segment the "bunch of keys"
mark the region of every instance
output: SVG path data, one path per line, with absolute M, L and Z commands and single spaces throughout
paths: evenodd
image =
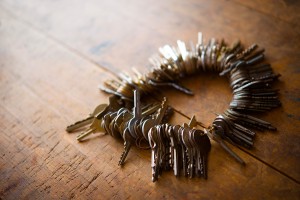
M 175 176 L 179 176 L 181 171 L 185 177 L 193 178 L 194 176 L 207 178 L 207 174 L 208 154 L 211 148 L 211 144 L 207 134 L 200 130 L 195 128 L 196 125 L 193 120 L 195 118 L 192 118 L 189 124 L 183 124 L 183 126 L 176 125 L 164 124 L 157 125 L 151 128 L 148 135 L 152 153 L 151 154 L 152 182 L 155 182 L 161 174 L 163 170 L 168 170 L 173 169 Z
M 149 58 L 152 68 L 148 73 L 144 74 L 133 68 L 134 75 L 131 76 L 125 72 L 119 74 L 115 80 L 108 80 L 100 89 L 105 92 L 113 95 L 110 99 L 108 104 L 101 104 L 86 118 L 67 127 L 67 132 L 77 131 L 89 125 L 90 126 L 77 137 L 77 141 L 83 141 L 89 134 L 97 132 L 104 132 L 116 138 L 124 139 L 124 149 L 118 165 L 123 165 L 133 144 L 142 149 L 151 148 L 152 154 L 152 180 L 156 181 L 163 170 L 172 169 L 177 177 L 181 172 L 188 177 L 201 176 L 207 179 L 207 159 L 211 146 L 209 138 L 215 140 L 227 152 L 240 163 L 244 165 L 244 161 L 228 147 L 224 140 L 234 145 L 239 145 L 249 149 L 254 145 L 255 133 L 250 129 L 263 130 L 277 130 L 270 123 L 248 114 L 248 112 L 266 112 L 281 105 L 278 96 L 278 90 L 272 88 L 272 84 L 280 75 L 274 73 L 270 65 L 264 62 L 264 50 L 256 44 L 250 45 L 247 49 L 238 41 L 229 46 L 224 40 L 209 39 L 205 45 L 201 31 L 198 35 L 198 41 L 195 45 L 191 42 L 189 48 L 183 41 L 177 40 L 177 46 L 166 45 L 158 49 L 160 53 Z M 198 123 L 193 116 L 189 124 L 177 125 L 171 125 L 167 123 L 174 111 L 165 98 L 160 102 L 142 106 L 141 95 L 152 95 L 157 93 L 161 87 L 171 87 L 188 95 L 193 95 L 192 91 L 178 82 L 185 77 L 209 71 L 217 73 L 221 76 L 227 75 L 233 93 L 233 97 L 228 109 L 217 116 L 208 129 L 201 130 L 195 128 Z
M 143 108 L 141 107 L 140 100 L 140 94 L 137 89 L 134 93 L 134 106 L 131 112 L 128 108 L 122 107 L 123 103 L 122 101 L 120 102 L 118 96 L 111 96 L 109 104 L 101 104 L 95 108 L 92 114 L 90 114 L 87 118 L 74 123 L 66 128 L 66 131 L 70 133 L 86 126 L 90 124 L 88 128 L 76 137 L 78 141 L 83 141 L 86 137 L 92 133 L 99 132 L 104 132 L 116 138 L 122 138 L 124 141 L 124 152 L 123 152 L 118 165 L 123 165 L 131 146 L 136 143 L 138 147 L 142 139 L 148 144 L 148 132 L 150 128 L 167 120 L 173 115 L 173 111 L 172 107 L 168 106 L 166 98 L 165 97 L 161 104 L 156 103 L 147 105 Z

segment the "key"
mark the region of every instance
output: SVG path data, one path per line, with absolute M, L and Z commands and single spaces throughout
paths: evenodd
M 133 116 L 131 112 L 129 110 L 125 109 L 125 111 L 123 113 L 122 122 L 118 122 L 119 126 L 118 124 L 118 130 L 121 135 L 123 135 L 123 133 L 125 129 L 127 126 L 128 122 Z M 160 107 L 158 104 L 154 104 L 149 107 L 150 106 L 146 106 L 145 110 L 146 109 L 148 110 L 143 111 L 142 116 L 143 117 L 144 117 L 153 113 Z M 148 135 L 144 135 L 145 139 L 148 140 Z M 150 126 L 149 130 L 151 128 Z
M 189 95 L 193 96 L 194 94 L 191 90 L 183 86 L 178 83 L 172 82 L 158 82 L 151 80 L 149 80 L 148 83 L 156 87 L 159 86 L 168 86 L 172 87 L 177 90 L 186 94 Z
M 187 155 L 187 167 L 189 178 L 193 178 L 194 164 L 194 153 L 193 148 L 194 148 L 190 141 L 190 137 L 189 132 L 191 129 L 188 127 L 186 127 L 182 129 L 181 135 L 182 141 L 185 146 Z
M 136 128 L 139 122 L 139 120 L 141 120 L 142 115 L 141 111 L 140 98 L 140 94 L 138 90 L 135 90 L 134 93 L 134 100 L 133 117 L 130 119 L 126 125 L 126 127 L 123 132 L 124 146 L 125 149 L 122 155 L 120 160 L 119 165 L 123 165 L 126 158 L 130 149 L 132 144 L 138 139 L 138 136 L 142 136 L 137 132 Z M 152 112 L 152 109 L 149 109 L 143 113 L 145 114 L 148 112 Z
M 201 139 L 199 145 L 200 143 L 200 154 L 202 159 L 200 160 L 202 160 L 203 172 L 203 176 L 206 180 L 208 176 L 207 176 L 208 156 L 209 153 L 211 149 L 211 144 L 209 139 L 207 135 L 208 134 L 200 134 L 201 138 L 199 139 Z
M 162 126 L 159 124 L 155 126 L 157 130 L 157 136 L 158 142 L 157 140 L 158 147 L 157 156 L 157 160 L 158 160 L 156 164 L 156 176 L 161 175 L 163 168 L 164 164 L 165 152 L 165 146 L 163 137 L 163 133 Z
M 167 105 L 167 100 L 165 96 L 164 99 L 162 102 L 161 107 L 158 111 L 157 115 L 156 115 L 151 118 L 144 121 L 142 127 L 142 131 L 144 136 L 147 135 L 151 127 L 156 126 L 154 125 L 160 124 L 165 113 L 168 106 Z
M 129 121 L 127 126 L 128 126 L 129 131 L 133 138 L 137 138 L 137 133 L 135 131 L 134 127 L 138 126 L 136 125 L 137 121 L 141 119 L 141 110 L 140 99 L 140 95 L 139 90 L 134 90 L 134 103 L 133 112 L 133 116 L 130 121 Z
M 112 112 L 107 112 L 103 117 L 102 119 L 101 126 L 104 130 L 105 132 L 105 134 L 110 134 L 109 125 L 111 121 L 110 114 L 111 116 Z
M 173 160 L 174 166 L 173 165 L 174 174 L 175 176 L 179 176 L 182 161 L 181 160 L 181 150 L 180 141 L 178 139 L 178 134 L 180 126 L 178 125 L 176 125 L 170 128 L 170 133 L 172 133 L 172 137 L 174 144 L 174 162 Z M 172 140 L 171 141 L 172 143 Z
M 170 139 L 167 132 L 169 127 L 170 126 L 166 123 L 161 125 L 161 131 L 163 143 L 164 154 L 163 155 L 163 168 L 165 171 L 169 171 L 171 168 L 171 163 L 170 159 L 171 153 L 170 151 L 171 147 L 170 143 Z
M 197 126 L 198 125 L 195 115 L 193 115 L 189 122 L 188 127 L 193 128 Z
M 84 138 L 92 133 L 98 132 L 102 132 L 105 130 L 100 126 L 101 122 L 101 119 L 98 119 L 97 117 L 93 119 L 93 121 L 88 129 L 80 134 L 81 135 L 78 135 L 76 139 L 80 142 L 83 140 L 81 139 L 85 139 Z
M 243 159 L 242 159 L 230 148 L 228 146 L 223 140 L 220 135 L 223 135 L 224 129 L 223 130 L 222 126 L 217 126 L 214 124 L 212 131 L 208 131 L 205 129 L 204 128 L 205 133 L 209 135 L 211 139 L 215 140 L 218 144 L 220 144 L 223 149 L 237 161 L 241 164 L 244 165 L 245 165 L 245 163 Z
M 108 105 L 106 104 L 102 104 L 98 105 L 90 115 L 86 118 L 82 120 L 78 121 L 71 125 L 67 126 L 66 131 L 70 133 L 78 129 L 91 123 L 97 114 L 104 111 Z
M 187 158 L 186 148 L 182 140 L 182 133 L 184 129 L 183 127 L 179 127 L 178 132 L 174 134 L 177 134 L 177 137 L 180 144 L 181 150 L 180 149 L 181 155 L 181 164 L 183 172 L 183 175 L 186 176 L 188 175 L 188 171 Z
M 203 171 L 201 155 L 200 149 L 201 151 L 200 145 L 201 141 L 200 140 L 201 134 L 202 134 L 200 130 L 194 129 L 193 129 L 189 131 L 190 137 L 190 141 L 193 146 L 194 146 L 195 156 L 195 170 L 197 177 L 200 177 L 201 174 L 203 174 Z
M 151 146 L 151 161 L 152 177 L 152 181 L 155 182 L 157 180 L 158 176 L 158 172 L 157 168 L 159 167 L 158 159 L 158 155 L 157 154 L 159 150 L 158 147 L 158 142 L 157 131 L 156 127 L 152 127 L 149 131 L 148 137 L 150 148 Z
M 172 167 L 174 172 L 175 172 L 174 167 L 175 153 L 175 149 L 177 144 L 175 144 L 173 131 L 172 128 L 174 128 L 170 125 L 167 125 L 166 130 L 165 129 L 167 137 L 170 143 L 169 152 L 170 153 L 169 162 L 170 167 Z M 176 177 L 175 173 L 174 174 Z
M 109 125 L 109 127 L 110 133 L 112 137 L 117 138 L 121 136 L 117 129 L 116 130 L 115 124 L 117 119 L 119 119 L 120 115 L 119 117 L 118 112 L 114 112 L 114 113 L 110 115 L 111 120 L 112 119 Z
M 120 158 L 118 166 L 123 166 L 126 158 L 131 148 L 131 147 L 135 140 L 135 138 L 133 138 L 129 131 L 128 126 L 124 131 L 122 136 L 124 140 L 124 150 Z
M 174 163 L 173 164 L 174 160 L 174 147 L 172 147 L 171 140 L 171 138 L 169 134 L 169 130 L 173 126 L 167 123 L 165 124 L 164 125 L 164 131 L 167 145 L 166 149 L 167 147 L 167 154 L 168 152 L 167 161 L 167 169 L 165 170 L 170 171 L 168 170 L 173 169 Z
M 106 117 L 103 117 L 103 119 L 105 123 L 105 129 L 107 132 L 105 133 L 107 133 L 113 137 L 114 137 L 113 133 L 112 132 L 112 124 L 113 126 L 112 122 L 115 117 L 116 117 L 117 113 L 118 112 L 108 112 L 110 113 L 104 116 Z
M 166 110 L 161 123 L 163 123 L 164 124 L 169 122 L 174 113 L 174 109 L 170 106 L 168 106 Z

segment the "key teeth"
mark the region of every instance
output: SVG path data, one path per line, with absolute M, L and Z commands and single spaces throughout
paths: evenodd
M 120 157 L 120 159 L 118 163 L 119 166 L 123 166 L 124 164 L 124 162 L 125 150 L 124 150 Z
M 123 166 L 126 158 L 130 149 L 130 146 L 124 145 L 124 149 L 123 153 L 122 153 L 118 164 L 119 166 Z

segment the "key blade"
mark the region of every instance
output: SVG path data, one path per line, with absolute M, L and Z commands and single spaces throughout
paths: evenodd
M 70 125 L 66 127 L 66 131 L 69 133 L 70 133 L 78 129 L 91 123 L 93 119 L 93 116 L 91 116 L 87 118 L 76 122 L 75 123 Z
M 83 132 L 75 138 L 80 142 L 83 140 L 81 139 L 83 139 L 89 135 L 94 132 L 95 129 L 88 129 L 87 131 Z

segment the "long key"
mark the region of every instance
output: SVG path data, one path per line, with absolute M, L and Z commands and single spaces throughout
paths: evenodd
M 135 131 L 135 127 L 136 125 L 134 122 L 131 126 L 130 124 L 131 123 L 129 122 L 133 120 L 129 118 L 124 116 L 125 120 L 120 126 L 119 129 L 119 131 L 124 130 L 122 136 L 124 140 L 124 151 L 121 156 L 119 163 L 120 167 L 121 166 L 123 165 L 128 154 L 131 148 L 132 144 L 134 144 L 134 143 L 136 139 L 134 136 L 137 136 L 135 132 L 134 135 L 130 132 L 130 127 L 132 127 L 133 130 L 131 131 Z M 141 115 L 140 112 L 142 112 L 138 109 L 140 108 L 139 101 L 139 93 L 137 92 L 135 92 L 135 104 L 134 111 L 136 117 L 137 115 L 138 118 L 133 117 L 134 121 L 135 119 L 137 123 L 140 117 L 139 116 L 142 116 L 147 114 L 153 112 L 153 108 L 154 108 L 156 107 L 150 108 L 142 113 Z M 128 117 L 129 115 L 130 117 L 130 112 L 126 112 Z M 128 123 L 127 122 L 128 119 L 130 120 Z
M 99 119 L 96 117 L 95 117 L 92 123 L 88 129 L 80 134 L 81 135 L 78 135 L 76 139 L 80 142 L 83 140 L 81 139 L 85 139 L 84 138 L 92 133 L 99 132 L 103 132 L 104 130 L 101 126 L 101 119 Z
M 134 90 L 134 100 L 133 115 L 132 119 L 129 121 L 127 126 L 128 126 L 129 131 L 134 138 L 137 138 L 137 134 L 134 127 L 136 126 L 136 122 L 141 119 L 141 111 L 140 98 L 140 94 L 139 90 Z
M 66 131 L 70 133 L 78 129 L 91 123 L 97 114 L 104 111 L 107 107 L 109 105 L 105 104 L 102 104 L 98 105 L 90 115 L 86 118 L 82 120 L 75 122 L 75 123 L 68 126 L 67 125 Z

